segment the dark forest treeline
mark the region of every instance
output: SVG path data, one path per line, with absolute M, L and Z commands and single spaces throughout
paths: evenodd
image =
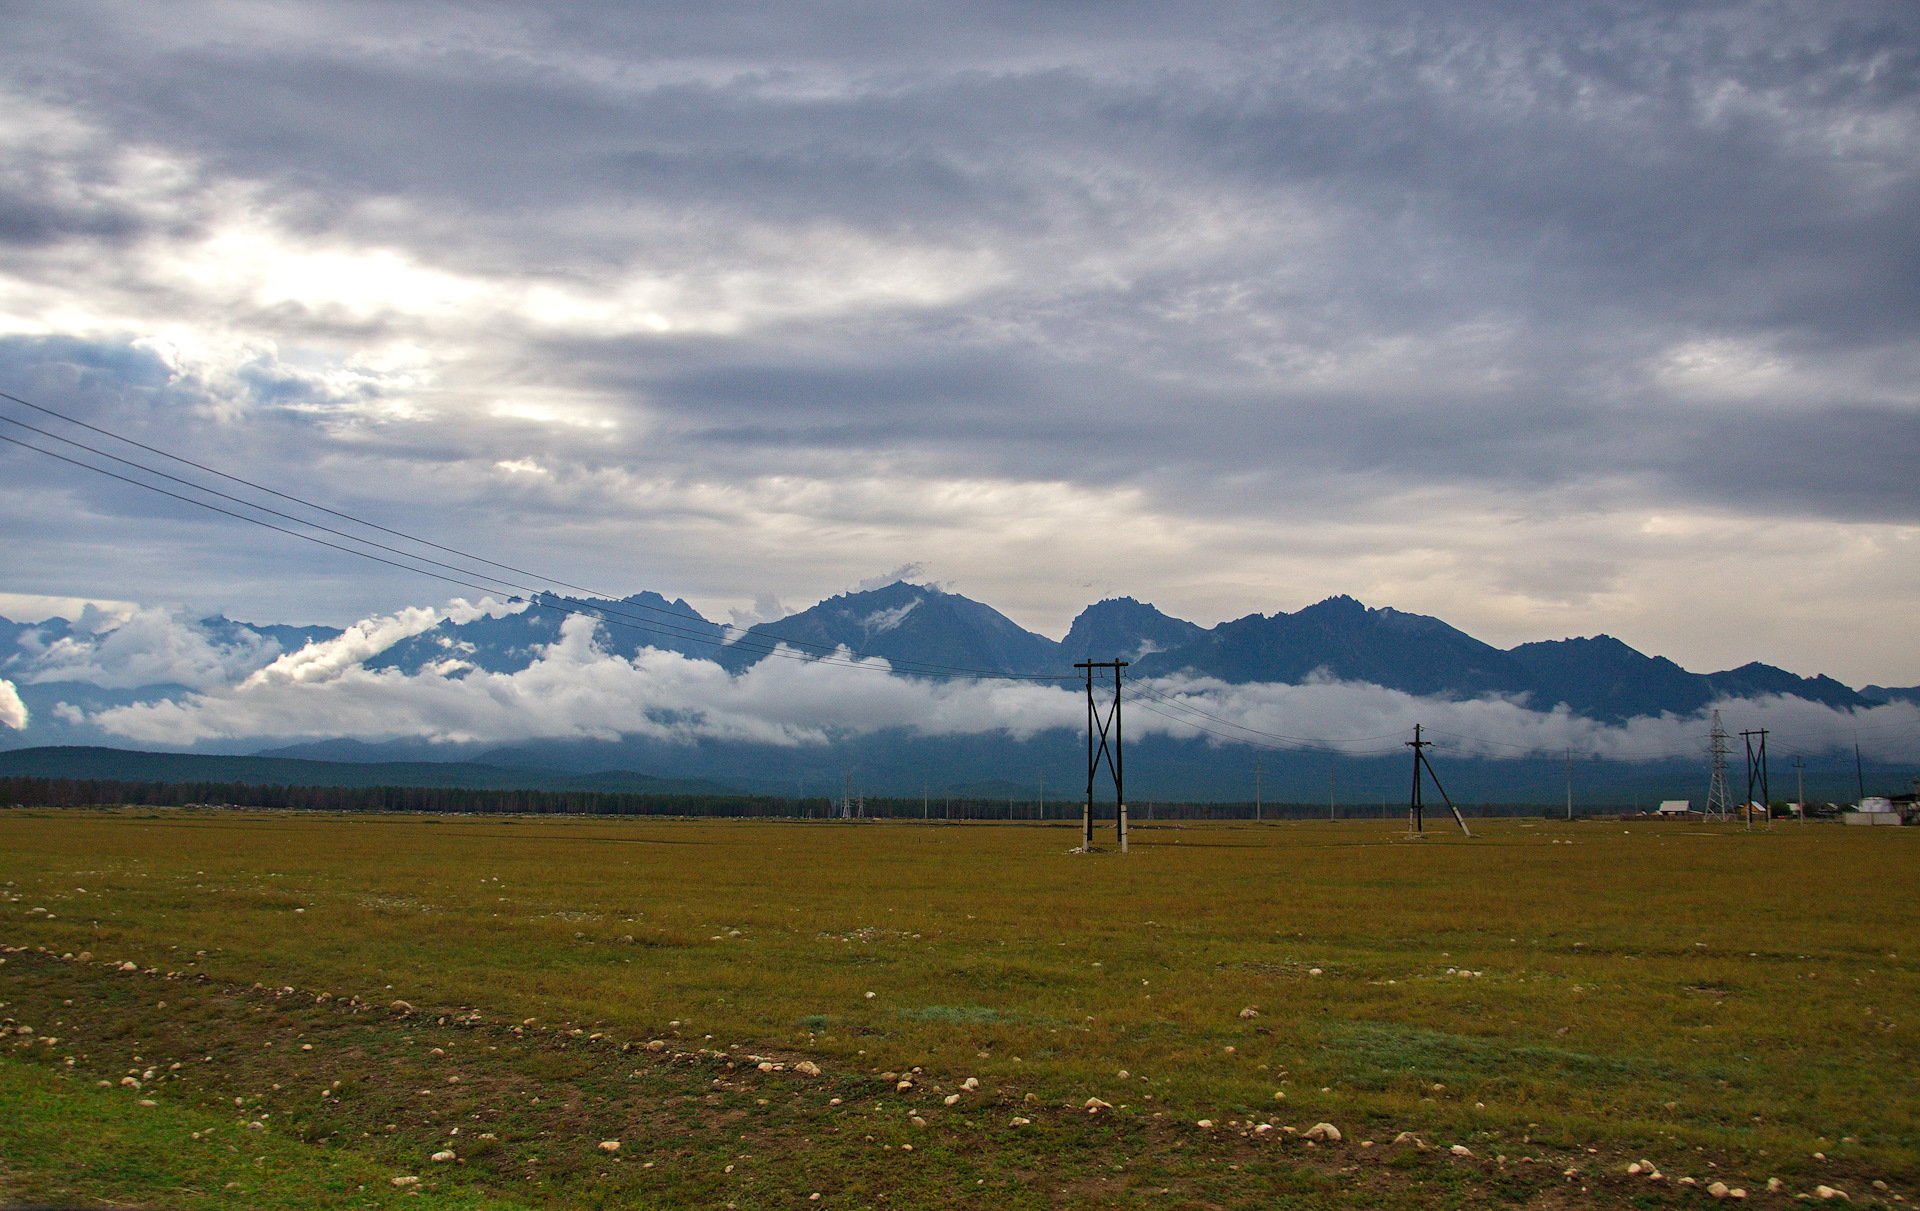
M 321 787 L 212 782 L 180 783 L 0 776 L 0 805 L 63 807 L 120 805 L 167 807 L 228 807 L 285 810 L 373 812 L 827 818 L 849 814 L 872 819 L 929 819 L 935 821 L 1079 822 L 1080 803 L 965 799 L 867 798 L 846 807 L 835 800 L 770 796 L 407 787 Z M 1330 815 L 1326 804 L 1173 802 L 1154 801 L 1131 804 L 1132 822 L 1143 825 L 1164 821 L 1251 820 L 1326 820 Z M 1403 819 L 1406 805 L 1373 806 L 1354 804 L 1335 809 L 1339 819 Z M 1480 804 L 1466 810 L 1470 816 L 1540 815 L 1539 806 Z M 1096 803 L 1096 817 L 1111 828 L 1113 805 Z M 1429 808 L 1430 824 L 1439 815 Z
M 0 804 L 63 807 L 104 805 L 245 807 L 277 810 L 617 815 L 826 816 L 829 801 L 743 795 L 705 795 L 575 791 L 509 790 L 390 786 L 362 787 L 320 787 L 211 782 L 178 783 L 24 777 L 0 777 Z

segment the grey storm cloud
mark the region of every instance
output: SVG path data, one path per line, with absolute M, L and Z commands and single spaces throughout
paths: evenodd
M 1072 580 L 1185 586 L 1191 610 L 1229 616 L 1357 587 L 1491 628 L 1647 627 L 1675 651 L 1706 633 L 1673 631 L 1652 584 L 1697 561 L 1673 545 L 1671 526 L 1760 547 L 1776 577 L 1796 540 L 1856 551 L 1876 579 L 1848 641 L 1909 661 L 1869 617 L 1913 586 L 1900 567 L 1920 516 L 1920 12 L 1889 3 L 1705 5 L 640 5 L 65 5 L 7 17 L 0 239 L 11 262 L 0 298 L 0 385 L 82 410 L 138 435 L 502 550 L 558 552 L 632 588 L 686 584 L 721 614 L 767 594 L 824 593 L 874 568 L 924 558 L 965 584 L 1019 586 L 1015 614 L 1062 629 Z M 187 510 L 32 464 L 12 451 L 14 525 L 47 536 L 41 592 L 60 592 L 63 544 L 132 579 L 165 574 L 137 550 L 103 560 L 99 525 L 134 515 L 189 543 Z M 203 593 L 269 600 L 278 557 L 209 544 L 189 561 Z M 1113 556 L 1074 555 L 1051 596 L 1029 586 L 1092 514 L 1120 532 Z M 327 570 L 334 612 L 390 608 L 393 579 Z M 1386 575 L 1389 561 L 1438 549 L 1452 565 Z M 996 555 L 975 535 L 1020 530 L 1035 536 Z M 1533 603 L 1475 619 L 1477 603 L 1506 593 Z M 1339 522 L 1351 554 L 1306 531 Z

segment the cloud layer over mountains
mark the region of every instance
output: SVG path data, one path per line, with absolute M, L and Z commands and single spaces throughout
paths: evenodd
M 1498 642 L 1602 630 L 1701 668 L 1757 659 L 1862 680 L 1920 681 L 1906 621 L 1920 574 L 1920 10 L 1900 0 L 1722 5 L 1492 4 L 605 5 L 580 2 L 245 5 L 77 0 L 10 13 L 0 66 L 0 387 L 156 445 L 557 578 L 611 586 L 682 584 L 707 616 L 762 620 L 884 567 L 923 561 L 1033 629 L 1056 634 L 1082 600 L 1154 583 L 1173 612 L 1209 622 L 1344 592 L 1446 617 Z M 419 584 L 0 447 L 10 592 L 220 602 L 252 616 L 352 621 L 419 597 Z M 152 635 L 148 658 L 210 688 L 231 670 Z
M 489 599 L 371 617 L 343 630 L 283 631 L 147 608 L 117 619 L 90 613 L 71 624 L 10 625 L 12 642 L 0 668 L 40 717 L 8 745 L 86 742 L 231 750 L 311 739 L 424 740 L 447 746 L 636 738 L 682 745 L 698 742 L 821 748 L 891 730 L 925 737 L 1025 739 L 1084 727 L 1085 697 L 1072 681 L 912 677 L 895 674 L 881 657 L 817 660 L 832 648 L 783 646 L 764 658 L 710 640 L 669 651 L 616 620 L 645 617 L 603 602 L 614 622 Z M 1498 758 L 1572 750 L 1581 756 L 1636 760 L 1696 755 L 1703 745 L 1703 715 L 1671 712 L 1606 722 L 1509 694 L 1418 694 L 1317 672 L 1295 682 L 1240 682 L 1176 671 L 1130 684 L 1127 735 L 1329 749 L 1354 757 L 1397 753 L 1417 722 L 1453 754 Z M 1823 752 L 1857 738 L 1873 757 L 1912 756 L 1920 731 L 1920 709 L 1910 702 L 1841 708 L 1792 696 L 1721 699 L 1728 725 L 1772 728 L 1776 751 Z M 913 611 L 925 618 L 962 601 L 976 634 L 997 643 L 1006 620 L 981 605 L 912 586 L 896 585 L 823 603 L 808 614 L 870 623 L 902 597 L 935 603 Z M 966 660 L 961 636 L 924 630 L 911 636 L 926 651 Z M 0 724 L 22 728 L 27 706 L 1 692 Z M 1138 614 L 1152 608 L 1116 601 L 1086 615 Z

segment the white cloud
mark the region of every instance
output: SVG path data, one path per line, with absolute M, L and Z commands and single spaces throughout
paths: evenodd
M 729 607 L 728 612 L 734 628 L 747 628 L 758 624 L 775 622 L 787 617 L 793 612 L 786 607 L 773 592 L 763 590 L 756 593 L 751 608 Z M 740 638 L 738 632 L 729 632 L 725 637 L 728 644 Z
M 360 621 L 345 629 L 341 635 L 283 656 L 251 675 L 243 685 L 323 683 L 341 676 L 400 641 L 427 630 L 448 619 L 458 623 L 467 623 L 481 616 L 498 617 L 519 613 L 530 607 L 528 602 L 500 603 L 489 597 L 474 605 L 458 598 L 446 608 L 410 607 L 394 614 Z
M 0 723 L 13 730 L 24 730 L 30 720 L 29 712 L 11 681 L 0 679 Z
M 923 603 L 924 598 L 916 597 L 910 601 L 897 607 L 875 611 L 860 622 L 864 634 L 869 638 L 875 635 L 887 633 L 899 627 L 913 610 Z
M 1634 718 L 1619 726 L 1572 714 L 1563 705 L 1542 713 L 1514 699 L 1491 696 L 1464 700 L 1423 697 L 1364 683 L 1316 679 L 1300 685 L 1265 683 L 1230 685 L 1213 680 L 1173 677 L 1142 683 L 1150 694 L 1166 698 L 1128 707 L 1154 717 L 1148 726 L 1177 736 L 1271 742 L 1327 741 L 1334 750 L 1354 756 L 1402 753 L 1416 723 L 1446 753 L 1493 759 L 1558 754 L 1570 749 L 1576 756 L 1632 761 L 1706 753 L 1708 725 L 1706 713 Z M 1792 697 L 1769 696 L 1757 699 L 1725 699 L 1715 703 L 1730 733 L 1748 727 L 1772 729 L 1776 751 L 1825 752 L 1859 740 L 1864 751 L 1886 758 L 1911 756 L 1920 726 L 1920 708 L 1906 702 L 1846 711 Z M 1134 714 L 1127 719 L 1130 730 L 1138 726 Z
M 126 616 L 99 610 L 90 604 L 83 608 L 68 634 L 43 643 L 40 631 L 22 634 L 16 666 L 22 681 L 33 684 L 78 680 L 110 689 L 172 683 L 205 690 L 230 684 L 280 656 L 278 643 L 245 630 L 218 637 L 179 608 L 140 608 Z
M 614 739 L 624 735 L 673 742 L 716 740 L 787 746 L 819 745 L 899 727 L 932 737 L 1001 734 L 1016 739 L 1084 726 L 1084 700 L 1073 689 L 1025 681 L 925 680 L 894 676 L 882 660 L 827 662 L 773 657 L 733 676 L 711 661 L 646 648 L 630 661 L 600 649 L 593 620 L 569 616 L 559 638 L 522 671 L 494 674 L 449 661 L 413 673 L 365 668 L 362 661 L 445 617 L 500 616 L 519 607 L 484 601 L 408 610 L 358 623 L 335 641 L 313 645 L 234 682 L 157 702 L 105 709 L 89 717 L 99 728 L 137 743 L 174 745 L 251 739 L 342 737 L 502 743 L 539 739 Z M 1416 722 L 1446 751 L 1491 759 L 1562 751 L 1629 761 L 1700 753 L 1706 736 L 1703 716 L 1639 718 L 1618 727 L 1500 697 L 1450 702 L 1352 682 L 1232 685 L 1210 680 L 1178 677 L 1135 683 L 1126 714 L 1128 734 L 1302 746 L 1323 742 L 1348 755 L 1400 753 Z M 1718 703 L 1730 728 L 1768 726 L 1780 750 L 1828 751 L 1859 737 L 1865 751 L 1885 758 L 1910 753 L 1920 709 L 1903 703 L 1848 712 L 1787 697 Z

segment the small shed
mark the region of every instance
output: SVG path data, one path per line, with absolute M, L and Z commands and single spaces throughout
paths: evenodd
M 1658 815 L 1676 815 L 1689 814 L 1691 810 L 1691 800 L 1669 800 L 1661 802 L 1658 809 Z

